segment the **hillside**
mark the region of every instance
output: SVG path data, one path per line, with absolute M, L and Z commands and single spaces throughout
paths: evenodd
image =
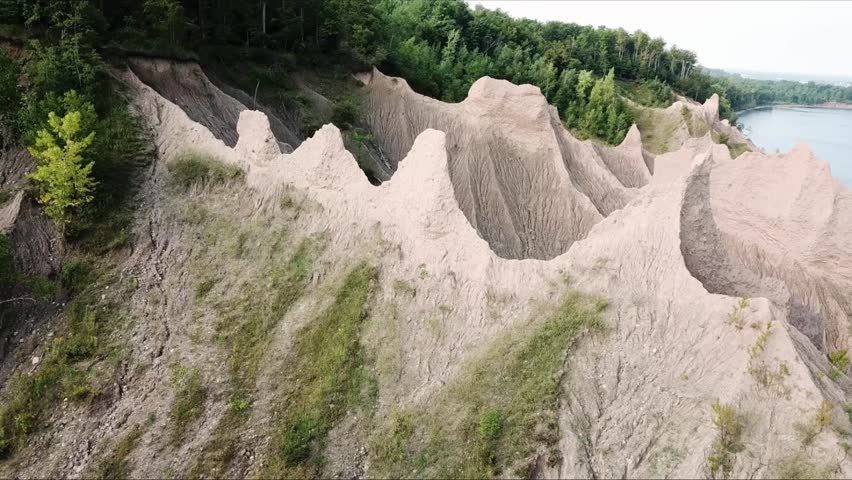
M 290 153 L 283 153 L 267 115 L 246 108 L 214 86 L 194 66 L 138 59 L 116 73 L 157 146 L 154 160 L 145 168 L 127 246 L 104 259 L 88 258 L 91 276 L 63 313 L 24 307 L 13 347 L 4 358 L 4 406 L 4 435 L 15 453 L 0 466 L 3 476 L 36 477 L 401 476 L 775 476 L 794 472 L 845 477 L 851 468 L 841 445 L 850 428 L 844 410 L 850 383 L 836 353 L 849 347 L 851 196 L 804 147 L 783 155 L 748 153 L 732 160 L 728 148 L 711 140 L 720 123 L 714 101 L 702 106 L 688 102 L 655 113 L 684 121 L 685 108 L 704 136 L 686 135 L 660 156 L 643 149 L 638 130 L 615 148 L 577 140 L 553 120 L 555 114 L 537 89 L 483 77 L 460 104 L 446 104 L 414 94 L 403 81 L 374 72 L 361 75 L 367 120 L 396 171 L 388 182 L 372 186 L 333 125 L 324 126 Z M 174 82 L 189 68 L 201 86 L 179 106 L 157 92 L 179 92 Z M 82 341 L 91 320 L 99 338 L 95 351 L 62 349 L 57 342 Z M 216 129 L 217 115 L 227 104 L 239 111 L 237 124 Z M 79 384 L 78 374 L 89 378 L 84 391 L 62 389 Z M 28 218 L 20 210 L 11 231 Z M 161 84 L 144 83 L 156 71 Z
M 0 478 L 847 478 L 851 476 L 852 386 L 848 352 L 852 344 L 852 194 L 804 144 L 780 155 L 762 152 L 731 121 L 731 92 L 694 66 L 694 55 L 638 33 L 518 20 L 456 1 L 397 0 L 301 2 L 57 1 L 0 2 L 0 105 Z

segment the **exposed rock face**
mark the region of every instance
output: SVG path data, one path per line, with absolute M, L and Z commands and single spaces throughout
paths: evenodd
M 249 108 L 244 103 L 225 93 L 210 81 L 206 75 L 197 64 L 170 60 L 142 58 L 130 58 L 127 63 L 135 74 L 160 94 L 182 108 L 192 119 L 208 128 L 214 136 L 232 147 L 236 144 L 238 136 L 236 130 L 239 113 Z M 271 118 L 270 123 L 279 141 L 295 146 L 300 143 L 298 136 L 267 110 L 266 112 Z
M 825 427 L 804 450 L 796 425 L 813 418 L 823 399 L 831 402 L 834 427 L 848 430 L 850 421 L 842 410 L 852 386 L 845 374 L 832 381 L 825 353 L 851 347 L 849 336 L 852 277 L 852 202 L 849 191 L 830 177 L 827 167 L 803 147 L 783 155 L 746 154 L 732 161 L 728 149 L 706 137 L 686 139 L 680 149 L 653 158 L 644 152 L 635 128 L 618 148 L 578 141 L 565 131 L 536 88 L 485 78 L 474 84 L 467 99 L 453 106 L 414 94 L 402 80 L 369 74 L 371 127 L 398 167 L 392 179 L 373 187 L 344 146 L 339 130 L 328 124 L 290 154 L 278 152 L 268 120 L 258 111 L 240 111 L 235 149 L 128 71 L 123 76 L 155 131 L 160 158 L 151 191 L 164 191 L 161 167 L 191 149 L 245 169 L 246 188 L 234 191 L 228 202 L 248 198 L 256 215 L 281 216 L 280 203 L 296 193 L 317 207 L 298 211 L 296 224 L 303 234 L 321 233 L 329 239 L 328 265 L 350 262 L 365 244 L 373 245 L 380 274 L 375 310 L 388 307 L 390 327 L 399 333 L 392 354 L 399 370 L 390 381 L 379 381 L 378 419 L 394 408 L 429 404 L 460 373 L 461 366 L 502 335 L 531 326 L 539 309 L 552 305 L 565 290 L 563 279 L 569 273 L 576 288 L 606 296 L 608 335 L 582 340 L 565 364 L 557 409 L 559 421 L 556 461 L 549 466 L 543 457 L 531 459 L 538 475 L 566 477 L 705 477 L 716 438 L 710 407 L 718 398 L 748 417 L 732 477 L 776 477 L 778 465 L 801 455 L 839 477 L 852 476 L 852 463 L 839 445 L 838 431 Z M 137 222 L 147 234 L 126 269 L 144 272 L 166 300 L 154 306 L 140 290 L 129 303 L 143 306 L 133 326 L 142 345 L 157 337 L 160 352 L 203 361 L 215 376 L 215 349 L 187 341 L 192 322 L 205 322 L 189 313 L 186 256 L 194 240 L 177 234 L 161 239 L 165 215 L 151 209 Z M 13 472 L 22 476 L 68 475 L 85 470 L 110 442 L 149 415 L 138 406 L 142 398 L 162 409 L 169 390 L 160 359 L 95 422 L 74 422 L 54 427 L 79 455 L 69 461 L 54 452 Z M 214 384 L 209 411 L 193 440 L 174 456 L 154 454 L 168 448 L 168 439 L 148 432 L 129 458 L 135 477 L 159 477 L 166 471 L 187 472 L 194 456 L 209 446 L 211 430 L 224 418 L 228 397 Z M 264 443 L 274 390 L 258 383 L 250 443 Z M 231 461 L 226 477 L 255 474 L 264 459 L 260 453 Z M 280 341 L 266 353 L 273 370 L 295 328 L 284 322 Z M 717 119 L 717 105 L 710 101 L 702 108 L 702 122 Z M 402 295 L 394 282 L 413 278 L 415 294 Z M 759 374 L 771 370 L 785 372 L 771 383 Z M 286 318 L 298 325 L 306 311 L 298 310 Z
M 17 271 L 28 275 L 51 276 L 58 272 L 60 259 L 58 255 L 58 243 L 56 228 L 38 209 L 31 198 L 23 190 L 26 185 L 26 176 L 35 166 L 37 161 L 24 150 L 15 147 L 11 147 L 0 153 L 0 189 L 10 193 L 9 199 L 0 205 L 0 233 L 8 235 L 15 246 L 15 262 Z
M 611 212 L 624 206 L 635 193 L 632 189 L 643 186 L 651 178 L 635 130 L 615 149 L 577 140 L 564 130 L 554 108 L 548 105 L 538 88 L 530 85 L 517 86 L 505 81 L 486 77 L 475 82 L 465 100 L 457 104 L 448 104 L 414 93 L 404 80 L 387 77 L 375 70 L 371 74 L 359 76 L 369 89 L 366 111 L 367 120 L 381 147 L 395 165 L 411 148 L 417 135 L 429 128 L 446 131 L 450 176 L 459 205 L 469 221 L 497 254 L 505 258 L 527 258 L 548 259 L 565 252 L 573 242 L 585 237 L 592 225 Z

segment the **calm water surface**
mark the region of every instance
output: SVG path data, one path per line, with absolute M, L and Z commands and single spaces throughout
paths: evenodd
M 765 109 L 755 110 L 741 114 L 738 120 L 744 127 L 744 132 L 758 146 L 771 153 L 778 151 L 782 153 L 790 151 L 798 142 L 806 142 L 818 158 L 830 162 L 832 175 L 848 187 L 852 189 L 852 110 L 840 109 L 796 107 L 774 107 Z

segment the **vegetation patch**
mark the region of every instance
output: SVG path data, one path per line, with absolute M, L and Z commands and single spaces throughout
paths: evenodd
M 173 430 L 171 439 L 173 444 L 179 444 L 183 441 L 189 426 L 203 415 L 207 396 L 200 370 L 175 366 L 172 372 L 172 383 L 174 390 L 174 397 L 170 412 Z
M 820 405 L 813 417 L 810 421 L 795 424 L 794 427 L 799 437 L 799 439 L 803 447 L 807 447 L 811 445 L 820 433 L 827 427 L 831 426 L 832 422 L 832 411 L 833 407 L 830 401 L 824 400 Z
M 779 463 L 775 469 L 774 478 L 794 480 L 803 480 L 832 478 L 832 469 L 818 466 L 809 460 L 806 454 L 800 453 L 790 458 L 786 459 Z
M 321 242 L 314 238 L 307 238 L 300 242 L 293 253 L 282 261 L 280 245 L 276 244 L 271 253 L 274 259 L 254 280 L 244 283 L 239 294 L 235 300 L 215 304 L 219 319 L 217 326 L 218 339 L 228 352 L 229 371 L 231 391 L 228 410 L 218 424 L 210 441 L 199 458 L 187 474 L 188 478 L 198 478 L 223 475 L 238 449 L 240 429 L 249 416 L 260 362 L 267 351 L 276 325 L 303 294 L 308 285 L 315 260 L 321 251 Z
M 498 340 L 481 356 L 468 364 L 459 378 L 431 405 L 404 416 L 392 415 L 384 428 L 378 430 L 371 444 L 388 446 L 371 450 L 371 470 L 379 477 L 413 476 L 428 477 L 474 478 L 529 474 L 527 461 L 541 447 L 553 447 L 559 437 L 555 411 L 561 382 L 559 375 L 574 342 L 586 332 L 600 332 L 604 329 L 603 312 L 607 306 L 606 301 L 585 296 L 577 292 L 569 292 L 553 315 L 533 327 L 529 333 L 508 335 Z M 515 472 L 509 469 L 521 465 Z
M 197 153 L 188 153 L 179 157 L 168 165 L 172 178 L 173 183 L 182 187 L 187 188 L 195 184 L 208 186 L 222 184 L 244 178 L 244 173 L 242 169 L 234 165 L 229 165 L 217 159 Z
M 374 401 L 375 397 L 365 364 L 365 354 L 360 342 L 362 324 L 367 315 L 367 303 L 376 284 L 377 268 L 362 262 L 348 273 L 333 303 L 321 314 L 297 333 L 294 345 L 294 357 L 288 380 L 288 391 L 282 404 L 283 416 L 277 421 L 278 425 L 273 440 L 275 451 L 270 457 L 264 477 L 287 478 L 319 475 L 327 433 L 349 411 Z
M 106 358 L 118 353 L 116 347 L 110 340 L 110 333 L 121 323 L 122 318 L 113 305 L 100 300 L 100 286 L 110 283 L 107 272 L 93 273 L 91 283 L 85 286 L 75 286 L 82 291 L 65 308 L 65 328 L 58 336 L 49 339 L 37 368 L 31 372 L 19 372 L 12 377 L 0 408 L 0 457 L 7 457 L 26 445 L 27 438 L 49 415 L 52 407 L 65 397 L 85 402 L 95 397 L 110 380 L 107 375 L 99 374 L 99 368 L 91 369 L 88 365 L 93 358 Z
M 741 297 L 737 305 L 733 306 L 731 311 L 728 315 L 728 324 L 733 326 L 739 330 L 745 327 L 745 322 L 744 313 L 749 304 L 748 298 Z
M 829 376 L 832 380 L 836 380 L 841 376 L 846 373 L 849 364 L 849 360 L 847 350 L 843 349 L 830 352 L 828 356 L 830 364 Z
M 738 413 L 733 405 L 721 403 L 718 399 L 712 407 L 713 415 L 712 422 L 717 431 L 716 439 L 713 444 L 711 452 L 707 459 L 707 467 L 710 479 L 731 479 L 735 465 L 736 455 L 744 450 L 741 440 L 744 429 L 744 422 L 742 416 Z
M 130 474 L 130 467 L 127 458 L 136 446 L 144 431 L 140 425 L 134 425 L 130 431 L 117 443 L 110 456 L 102 461 L 98 468 L 97 478 L 100 480 L 113 480 L 129 478 Z
M 261 360 L 266 351 L 275 326 L 305 291 L 320 247 L 317 240 L 309 238 L 302 241 L 287 261 L 273 264 L 263 277 L 265 281 L 245 283 L 239 296 L 235 301 L 216 305 L 220 317 L 217 326 L 218 339 L 228 348 L 232 383 L 236 394 L 247 395 L 254 389 L 255 381 Z

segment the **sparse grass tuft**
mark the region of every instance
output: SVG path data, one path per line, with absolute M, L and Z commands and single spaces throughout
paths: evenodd
M 276 325 L 302 295 L 307 287 L 314 264 L 322 248 L 320 240 L 308 238 L 300 242 L 293 253 L 282 261 L 276 248 L 273 253 L 275 260 L 269 262 L 269 268 L 261 272 L 255 281 L 244 283 L 240 293 L 235 300 L 214 305 L 219 315 L 217 329 L 219 341 L 227 348 L 231 389 L 228 410 L 216 427 L 212 439 L 187 475 L 190 479 L 221 475 L 237 453 L 240 429 L 250 412 L 260 362 L 267 351 Z
M 529 472 L 508 472 L 507 468 L 527 459 L 541 447 L 552 447 L 559 438 L 555 408 L 561 381 L 560 372 L 573 343 L 586 332 L 599 332 L 603 330 L 603 312 L 606 302 L 570 291 L 553 314 L 516 335 L 508 335 L 498 340 L 481 356 L 465 366 L 462 374 L 434 402 L 411 414 L 412 418 L 405 422 L 420 427 L 413 433 L 399 427 L 399 418 L 391 417 L 389 426 L 379 431 L 372 443 L 399 442 L 401 436 L 392 434 L 401 431 L 411 438 L 403 447 L 396 443 L 392 448 L 371 451 L 371 467 L 377 476 L 399 476 L 473 478 L 499 476 L 524 475 Z
M 319 248 L 317 241 L 313 239 L 306 239 L 301 242 L 292 256 L 285 262 L 273 264 L 265 276 L 265 280 L 251 284 L 244 284 L 243 289 L 237 300 L 216 306 L 221 316 L 217 326 L 219 338 L 229 350 L 231 379 L 234 386 L 240 397 L 245 397 L 253 389 L 260 362 L 265 353 L 275 325 L 301 296 L 307 286 Z
M 810 446 L 816 438 L 824 429 L 832 424 L 832 411 L 833 407 L 830 401 L 824 399 L 814 416 L 809 422 L 803 423 L 795 423 L 794 428 L 799 436 L 799 440 L 804 447 Z
M 728 316 L 728 323 L 733 326 L 740 330 L 744 328 L 745 324 L 744 311 L 748 307 L 749 303 L 748 299 L 744 297 L 741 297 L 737 305 L 733 306 L 731 311 Z
M 833 380 L 837 380 L 841 375 L 845 374 L 849 364 L 849 360 L 847 350 L 843 349 L 844 350 L 838 350 L 831 352 L 828 356 L 831 366 L 829 372 L 829 377 Z
M 735 465 L 736 455 L 740 452 L 745 448 L 741 443 L 741 437 L 744 430 L 744 424 L 742 418 L 733 405 L 721 403 L 718 399 L 712 407 L 713 415 L 713 424 L 717 431 L 717 436 L 710 455 L 707 460 L 707 466 L 711 479 L 730 479 Z
M 239 167 L 226 164 L 219 160 L 197 153 L 189 153 L 178 158 L 167 166 L 172 175 L 172 181 L 176 184 L 186 188 L 196 184 L 213 185 L 225 183 L 243 178 L 244 172 Z
M 110 456 L 102 461 L 98 468 L 97 478 L 100 480 L 113 480 L 129 478 L 130 472 L 129 466 L 127 458 L 132 451 L 143 434 L 143 428 L 139 425 L 135 425 L 131 430 L 115 447 Z
M 755 379 L 758 384 L 767 388 L 776 387 L 780 393 L 785 394 L 790 390 L 784 384 L 785 379 L 790 376 L 789 368 L 786 363 L 782 361 L 776 369 L 771 368 L 766 362 L 752 359 L 749 363 L 749 372 Z
M 772 321 L 768 321 L 764 329 L 758 331 L 761 332 L 753 345 L 751 346 L 749 351 L 751 358 L 755 358 L 761 354 L 765 350 L 768 340 L 771 335 L 771 331 L 773 323 Z
M 182 442 L 189 427 L 195 421 L 205 412 L 206 392 L 204 387 L 201 372 L 197 369 L 188 369 L 178 366 L 173 368 L 172 377 L 172 382 L 175 393 L 174 399 L 171 407 L 170 416 L 173 423 L 172 443 L 177 445 Z
M 377 268 L 362 262 L 351 270 L 332 304 L 297 334 L 294 345 L 294 355 L 284 415 L 278 422 L 276 448 L 264 477 L 317 476 L 319 472 L 326 436 L 336 421 L 352 409 L 367 402 L 368 375 L 364 365 L 364 353 L 360 341 L 361 326 L 366 316 L 366 305 L 376 282 Z
M 216 284 L 216 280 L 212 278 L 206 278 L 197 284 L 194 291 L 194 297 L 196 301 L 201 300 L 209 293 Z
M 823 467 L 819 467 L 806 458 L 804 454 L 800 453 L 779 463 L 775 469 L 774 478 L 793 480 L 798 480 L 823 479 L 832 477 L 830 469 Z
M 382 459 L 386 470 L 382 472 L 386 478 L 402 478 L 410 475 L 410 470 L 387 468 L 404 464 L 410 458 L 409 443 L 416 429 L 414 414 L 409 411 L 402 411 L 392 410 L 385 425 L 373 435 L 370 444 L 370 451 L 373 457 Z
M 396 279 L 393 283 L 393 290 L 398 294 L 410 296 L 416 296 L 416 289 L 411 283 L 404 280 Z

